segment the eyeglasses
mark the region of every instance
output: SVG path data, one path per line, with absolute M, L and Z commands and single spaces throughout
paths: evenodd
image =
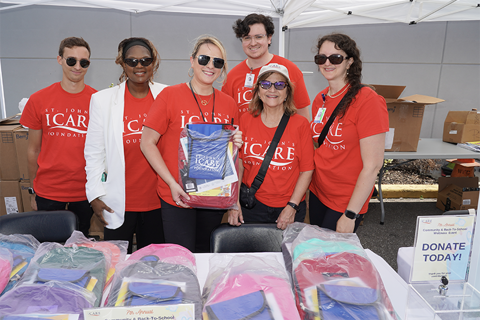
M 75 66 L 77 62 L 77 59 L 73 57 L 67 57 L 69 58 L 65 58 L 66 62 L 67 65 L 71 67 Z M 81 59 L 80 62 L 80 66 L 83 68 L 88 68 L 90 64 L 90 61 L 86 59 Z
M 257 34 L 259 35 L 249 36 L 245 36 L 241 38 L 242 40 L 242 42 L 251 42 L 253 38 L 254 39 L 257 41 L 261 41 L 263 39 L 268 35 L 264 34 Z
M 211 58 L 210 56 L 206 55 L 199 55 L 198 58 L 198 63 L 203 66 L 206 66 L 209 62 Z M 215 68 L 219 69 L 223 68 L 223 67 L 225 63 L 224 59 L 218 58 L 213 58 L 213 64 Z
M 267 90 L 273 85 L 274 85 L 274 88 L 278 90 L 283 90 L 288 84 L 284 81 L 280 81 L 273 83 L 269 81 L 265 80 L 259 82 L 261 88 Z
M 132 68 L 137 66 L 139 62 L 142 66 L 146 67 L 150 65 L 153 61 L 153 58 L 148 58 L 136 59 L 126 58 L 128 59 L 124 59 L 125 64 L 126 64 Z
M 343 56 L 339 54 L 333 54 L 327 57 L 326 55 L 322 54 L 316 54 L 314 58 L 314 62 L 318 65 L 322 65 L 326 63 L 327 59 L 329 60 L 331 64 L 336 65 L 340 64 L 343 62 L 344 58 L 345 60 L 349 58 L 348 56 L 346 57 Z

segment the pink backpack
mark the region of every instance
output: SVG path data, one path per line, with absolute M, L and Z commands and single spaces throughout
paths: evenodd
M 275 319 L 274 315 L 280 313 L 283 319 L 295 320 L 300 318 L 295 306 L 294 296 L 287 276 L 285 272 L 279 272 L 270 265 L 266 263 L 262 264 L 259 258 L 255 258 L 251 256 L 244 255 L 233 258 L 232 260 L 239 259 L 245 263 L 241 265 L 235 263 L 227 265 L 226 270 L 220 275 L 213 273 L 209 274 L 209 277 L 219 277 L 211 283 L 211 287 L 207 286 L 203 293 L 204 297 L 208 292 L 208 296 L 204 308 L 204 319 L 214 320 L 215 319 L 221 320 L 240 319 L 263 319 L 261 320 Z
M 0 293 L 2 292 L 8 283 L 10 279 L 10 275 L 12 270 L 13 260 L 12 253 L 8 250 L 4 248 L 0 248 Z

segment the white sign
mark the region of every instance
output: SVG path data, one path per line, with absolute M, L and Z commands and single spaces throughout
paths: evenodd
M 176 319 L 195 320 L 195 304 L 178 304 L 176 305 L 150 305 L 130 307 L 106 307 L 100 308 L 84 309 L 84 320 L 112 320 L 116 319 L 129 320 L 172 320 Z
M 461 280 L 466 281 L 467 272 L 470 256 L 475 219 L 475 215 L 443 215 L 441 216 L 427 216 L 417 217 L 417 224 L 414 260 L 410 282 L 425 281 L 437 281 L 440 283 L 441 276 L 446 276 L 449 281 L 454 280 Z

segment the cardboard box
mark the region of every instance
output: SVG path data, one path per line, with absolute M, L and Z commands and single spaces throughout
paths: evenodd
M 436 207 L 444 211 L 456 210 L 477 209 L 479 195 L 479 191 L 463 191 L 463 188 L 473 188 L 477 190 L 479 186 L 478 181 L 478 177 L 458 177 L 454 178 L 450 177 L 440 177 L 438 180 L 438 188 L 437 202 Z
M 26 212 L 33 211 L 32 207 L 31 206 L 31 199 L 30 201 L 31 196 L 28 192 L 28 188 L 30 187 L 30 182 L 23 180 L 24 181 L 20 181 L 20 189 L 22 201 L 23 208 L 23 212 Z
M 21 181 L 29 181 L 28 162 L 27 154 L 28 140 L 28 129 L 23 127 L 19 127 L 13 131 L 14 135 L 14 139 L 17 159 L 19 173 L 19 177 Z
M 456 143 L 462 143 L 469 142 L 480 141 L 480 112 L 476 109 L 472 109 L 472 111 L 449 111 L 445 120 L 443 134 L 443 141 L 447 142 Z
M 0 181 L 0 216 L 13 213 L 23 212 L 23 206 L 19 182 L 17 181 Z
M 14 130 L 20 127 L 19 121 L 20 119 L 20 113 L 18 115 L 0 120 L 0 180 L 5 181 L 9 180 L 18 182 L 20 175 L 19 171 L 16 151 L 15 147 L 14 134 Z
M 445 100 L 418 94 L 401 98 L 398 98 L 405 88 L 405 86 L 379 85 L 372 85 L 378 94 L 383 96 L 386 99 L 389 116 L 389 126 L 390 130 L 386 136 L 385 151 L 394 151 L 398 152 L 408 151 L 415 152 L 417 149 L 422 123 L 425 105 L 436 104 Z

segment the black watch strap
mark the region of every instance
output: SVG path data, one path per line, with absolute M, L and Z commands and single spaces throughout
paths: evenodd
M 27 189 L 29 194 L 35 194 L 35 192 L 33 188 L 32 187 L 28 187 L 28 189 Z
M 352 211 L 347 209 L 344 213 L 346 217 L 353 220 L 359 217 L 361 215 L 359 214 L 358 214 Z
M 292 202 L 288 202 L 287 205 L 291 206 L 293 208 L 298 212 L 300 208 L 298 207 L 300 206 Z

